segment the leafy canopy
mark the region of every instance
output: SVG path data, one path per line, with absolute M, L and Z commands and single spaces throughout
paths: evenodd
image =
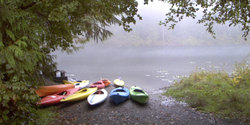
M 15 124 L 20 124 L 37 123 L 38 115 L 35 104 L 38 98 L 33 91 L 43 83 L 42 80 L 41 75 L 50 75 L 56 67 L 53 58 L 50 54 L 52 52 L 59 48 L 63 50 L 74 49 L 77 37 L 83 39 L 80 43 L 84 43 L 90 39 L 103 40 L 110 36 L 111 32 L 106 29 L 106 27 L 116 24 L 123 26 L 124 30 L 130 31 L 129 23 L 135 23 L 135 16 L 141 18 L 137 13 L 137 2 L 133 0 L 74 0 L 70 1 L 66 0 L 51 0 L 47 1 L 39 0 L 0 0 L 0 102 L 0 124 L 6 124 L 11 121 Z
M 194 19 L 197 18 L 195 14 L 199 11 L 202 11 L 203 15 L 202 16 L 198 21 L 197 23 L 202 24 L 205 26 L 207 31 L 215 38 L 215 32 L 213 29 L 214 24 L 226 24 L 230 26 L 234 26 L 238 25 L 240 26 L 243 33 L 242 38 L 243 36 L 246 41 L 249 33 L 250 27 L 250 5 L 249 0 L 161 0 L 165 2 L 166 2 L 172 6 L 168 9 L 171 11 L 166 14 L 166 18 L 165 20 L 160 22 L 160 24 L 165 25 L 169 25 L 170 30 L 171 29 L 175 29 L 174 28 L 176 24 L 184 19 L 184 17 L 190 17 Z M 148 0 L 145 0 L 145 4 L 148 4 Z

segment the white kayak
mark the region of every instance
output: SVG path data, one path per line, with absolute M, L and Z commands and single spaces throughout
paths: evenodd
M 99 104 L 103 102 L 107 99 L 108 95 L 108 92 L 104 89 L 100 89 L 98 90 L 94 93 L 90 95 L 89 95 L 87 99 L 89 104 L 91 105 L 95 105 Z
M 75 85 L 75 88 L 78 87 L 81 89 L 82 89 L 88 86 L 89 85 L 89 81 L 87 80 L 83 80 L 76 83 L 72 83 Z

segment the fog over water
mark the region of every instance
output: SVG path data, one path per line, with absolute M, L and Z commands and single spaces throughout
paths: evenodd
M 245 58 L 250 63 L 250 57 L 247 58 L 250 52 L 249 35 L 248 37 L 248 41 L 244 41 L 241 35 L 240 27 L 235 27 L 229 28 L 226 26 L 215 26 L 216 35 L 217 39 L 213 39 L 211 35 L 205 30 L 205 27 L 191 19 L 185 19 L 180 24 L 179 22 L 174 30 L 168 30 L 168 28 L 163 26 L 159 26 L 159 21 L 164 20 L 164 15 L 167 11 L 168 4 L 156 1 L 147 5 L 143 5 L 143 1 L 139 1 L 139 5 L 138 10 L 144 20 L 136 21 L 136 25 L 132 25 L 133 31 L 128 33 L 123 31 L 122 27 L 114 26 L 109 28 L 113 33 L 112 37 L 105 41 L 96 43 L 92 41 L 84 45 L 83 48 L 78 51 L 71 54 L 64 53 L 60 51 L 54 52 L 57 57 L 58 69 L 62 69 L 70 74 L 74 74 L 74 77 L 78 79 L 87 79 L 91 82 L 97 81 L 101 78 L 106 78 L 112 81 L 119 77 L 125 81 L 126 86 L 137 85 L 147 89 L 155 89 L 170 85 L 173 81 L 178 79 L 181 75 L 187 75 L 198 69 L 217 70 L 224 70 L 230 73 L 234 67 L 233 66 L 235 63 L 240 62 Z

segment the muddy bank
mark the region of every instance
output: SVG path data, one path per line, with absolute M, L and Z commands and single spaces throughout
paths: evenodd
M 235 120 L 228 120 L 216 118 L 209 114 L 200 113 L 189 107 L 184 103 L 177 102 L 170 98 L 161 95 L 166 90 L 165 89 L 147 90 L 150 96 L 149 102 L 145 105 L 142 105 L 132 101 L 133 100 L 128 100 L 125 102 L 118 105 L 114 105 L 109 98 L 102 104 L 95 106 L 89 106 L 86 100 L 76 102 L 72 102 L 64 103 L 54 106 L 56 110 L 60 115 L 53 124 L 70 125 L 91 124 L 89 125 L 98 124 L 106 125 L 129 124 L 134 125 L 136 124 L 141 125 L 139 124 L 154 125 L 163 125 L 167 124 L 174 125 L 240 125 L 240 124 L 244 125 L 245 123 L 241 121 Z M 105 89 L 109 92 L 116 87 L 111 85 Z

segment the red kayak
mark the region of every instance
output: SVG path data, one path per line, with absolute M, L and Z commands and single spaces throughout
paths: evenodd
M 36 94 L 41 97 L 48 96 L 46 95 L 51 95 L 56 93 L 64 91 L 71 88 L 75 88 L 76 87 L 72 84 L 63 84 L 59 85 L 54 85 L 48 86 L 44 86 L 38 87 L 40 88 L 36 90 Z
M 64 91 L 62 91 L 58 93 L 51 95 L 49 95 L 41 99 L 37 104 L 43 106 L 47 106 L 56 104 L 60 103 L 60 100 L 68 96 L 73 94 L 79 90 L 80 88 L 78 87 L 76 88 L 74 88 L 68 89 Z
M 105 85 L 101 79 L 100 81 L 98 81 L 94 83 L 93 83 L 89 86 L 92 88 L 98 87 L 96 88 L 101 89 L 105 87 Z
M 106 79 L 103 80 L 101 80 L 104 84 L 105 86 L 109 86 L 111 83 L 112 82 Z

